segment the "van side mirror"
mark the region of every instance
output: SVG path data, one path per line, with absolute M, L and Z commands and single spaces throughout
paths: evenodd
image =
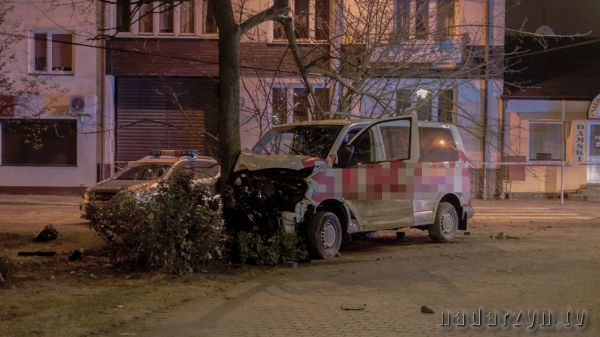
M 338 149 L 337 154 L 338 165 L 339 167 L 343 167 L 347 166 L 352 162 L 355 152 L 355 147 L 352 145 L 344 144 Z

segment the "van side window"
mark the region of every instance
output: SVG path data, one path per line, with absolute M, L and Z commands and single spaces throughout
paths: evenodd
M 448 162 L 457 161 L 459 158 L 457 147 L 450 129 L 434 127 L 419 127 L 420 158 L 421 162 Z
M 342 145 L 347 144 L 354 138 L 354 136 L 364 128 L 363 126 L 359 126 L 351 129 L 347 132 L 342 143 Z
M 410 122 L 407 120 L 400 120 L 387 123 L 382 123 L 379 127 L 382 137 L 384 152 L 384 161 L 399 160 L 406 160 L 410 158 Z
M 372 143 L 372 130 L 368 130 L 357 137 L 353 142 L 355 154 L 354 153 L 353 159 L 350 165 L 363 164 L 370 163 L 374 161 L 375 154 L 373 150 Z

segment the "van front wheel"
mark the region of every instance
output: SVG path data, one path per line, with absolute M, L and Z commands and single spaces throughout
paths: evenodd
M 434 223 L 429 228 L 429 235 L 434 242 L 444 243 L 451 242 L 456 238 L 459 221 L 457 212 L 454 206 L 447 202 L 441 202 L 438 207 Z
M 336 215 L 330 212 L 320 211 L 313 215 L 307 229 L 307 241 L 308 247 L 312 255 L 317 258 L 326 259 L 334 257 L 338 252 L 340 248 L 342 240 L 342 232 L 340 222 Z

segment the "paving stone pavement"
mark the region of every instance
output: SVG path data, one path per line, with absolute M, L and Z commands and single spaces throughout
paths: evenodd
M 556 201 L 497 201 L 476 203 L 476 216 L 469 229 L 470 235 L 461 234 L 456 244 L 435 244 L 430 241 L 424 231 L 408 230 L 406 242 L 395 241 L 393 233 L 385 233 L 374 239 L 355 242 L 343 252 L 342 256 L 328 261 L 318 261 L 291 269 L 278 269 L 220 292 L 138 321 L 107 336 L 129 335 L 182 337 L 187 336 L 488 336 L 600 336 L 600 208 L 591 203 L 572 203 L 562 206 Z M 484 312 L 525 311 L 554 312 L 556 320 L 564 320 L 567 309 L 586 310 L 587 327 L 583 329 L 538 330 L 533 334 L 525 329 L 444 329 L 440 326 L 445 312 L 467 312 L 470 316 L 481 307 Z M 423 305 L 435 310 L 433 314 L 421 313 Z M 504 239 L 495 239 L 502 232 Z

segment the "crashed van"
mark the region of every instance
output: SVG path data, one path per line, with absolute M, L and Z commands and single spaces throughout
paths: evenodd
M 466 230 L 468 218 L 472 217 L 469 166 L 459 132 L 455 126 L 450 124 L 418 121 L 414 115 L 373 121 L 337 120 L 324 120 L 276 126 L 264 135 L 252 150 L 242 150 L 234 169 L 234 184 L 238 201 L 248 221 L 253 221 L 255 226 L 268 226 L 283 225 L 286 231 L 303 235 L 312 254 L 318 258 L 330 258 L 337 254 L 343 240 L 350 239 L 354 233 L 390 230 L 412 227 L 428 230 L 432 239 L 437 242 L 450 242 L 454 240 L 458 230 Z

